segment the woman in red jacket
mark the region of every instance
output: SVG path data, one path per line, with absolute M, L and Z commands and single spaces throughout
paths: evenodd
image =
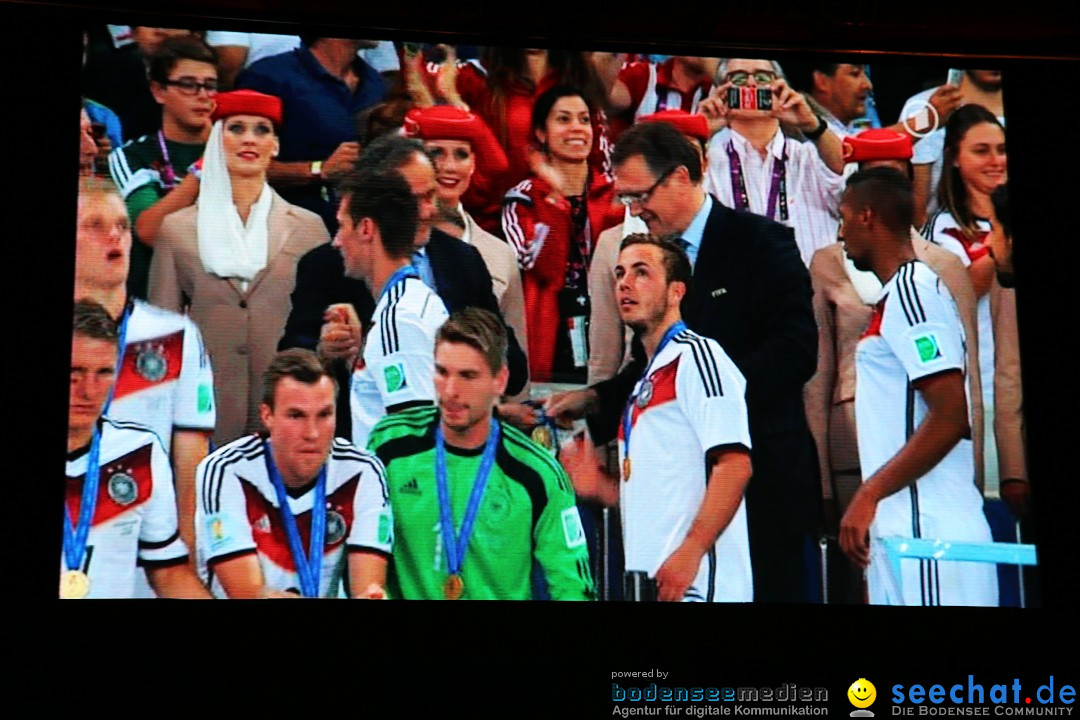
M 478 61 L 457 62 L 452 48 L 448 47 L 446 61 L 440 64 L 430 63 L 421 68 L 418 56 L 406 56 L 403 66 L 408 86 L 415 102 L 421 106 L 442 102 L 476 113 L 491 129 L 506 153 L 509 165 L 506 171 L 495 176 L 478 172 L 461 202 L 482 228 L 495 234 L 501 234 L 499 213 L 504 192 L 530 173 L 529 150 L 532 143 L 532 110 L 538 98 L 556 85 L 575 85 L 595 109 L 591 116 L 593 135 L 591 158 L 593 164 L 608 171 L 609 151 L 605 120 L 601 107 L 606 95 L 592 62 L 591 53 L 557 50 L 488 47 Z
M 613 204 L 614 193 L 611 179 L 589 161 L 594 135 L 594 108 L 583 93 L 573 86 L 552 87 L 538 98 L 532 111 L 532 174 L 505 194 L 502 216 L 503 233 L 518 255 L 522 271 L 531 374 L 535 381 L 584 382 L 588 352 L 586 323 L 589 313 L 587 273 L 596 239 L 602 231 L 622 221 L 622 208 Z

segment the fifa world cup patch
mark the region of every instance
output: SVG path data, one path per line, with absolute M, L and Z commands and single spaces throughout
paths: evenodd
M 206 517 L 206 525 L 208 536 L 210 540 L 210 547 L 211 551 L 215 551 L 219 549 L 231 539 L 226 530 L 224 519 L 219 514 L 213 514 Z
M 587 541 L 578 510 L 575 506 L 562 510 L 561 517 L 565 540 L 568 548 L 573 548 L 582 545 Z
M 392 540 L 392 522 L 390 516 L 385 512 L 381 512 L 379 516 L 378 527 L 378 541 L 383 544 L 390 544 Z
M 199 384 L 197 391 L 197 411 L 200 413 L 209 413 L 213 408 L 213 388 L 208 384 Z
M 396 392 L 405 388 L 407 384 L 404 366 L 401 362 L 394 365 L 389 366 L 384 369 L 384 378 L 388 393 Z
M 936 335 L 932 333 L 928 333 L 915 338 L 914 343 L 919 359 L 922 364 L 927 364 L 943 358 Z

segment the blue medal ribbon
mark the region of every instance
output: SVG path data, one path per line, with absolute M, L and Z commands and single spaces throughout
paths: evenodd
M 410 264 L 402 267 L 395 271 L 390 277 L 384 286 L 379 297 L 379 302 L 398 284 L 403 282 L 408 277 L 419 278 L 419 273 L 415 266 Z
M 63 549 L 67 570 L 81 571 L 86 551 L 88 537 L 97 502 L 100 474 L 100 433 L 95 423 L 92 434 L 81 498 L 78 522 L 74 527 L 68 506 L 65 498 L 64 510 Z
M 681 320 L 673 324 L 665 333 L 660 341 L 639 382 L 647 379 L 654 363 L 668 343 L 678 334 L 687 329 L 686 323 Z M 629 450 L 632 424 L 631 424 L 633 409 L 637 395 L 632 394 L 628 400 L 623 420 L 624 442 L 624 458 L 629 457 Z
M 118 383 L 122 372 L 126 348 L 126 337 L 130 318 L 133 313 L 134 305 L 130 302 L 126 304 L 119 324 L 118 333 L 118 339 L 117 360 L 114 381 L 106 401 L 102 410 L 102 416 L 107 413 L 113 400 L 116 386 Z
M 315 497 L 313 501 L 309 551 L 305 557 L 297 524 L 289 505 L 285 486 L 274 462 L 270 442 L 264 440 L 266 470 L 275 490 L 283 523 L 290 549 L 299 577 L 302 595 L 309 598 L 319 597 L 321 568 L 325 541 L 326 519 L 326 488 L 327 468 L 325 463 L 316 478 Z
M 469 540 L 491 469 L 493 465 L 501 431 L 499 423 L 492 417 L 490 424 L 489 436 L 485 445 L 480 465 L 470 495 L 460 534 L 455 534 L 448 484 L 445 443 L 441 422 L 436 426 L 435 439 L 436 482 L 439 500 L 441 529 L 446 555 L 448 572 L 452 575 L 460 575 Z

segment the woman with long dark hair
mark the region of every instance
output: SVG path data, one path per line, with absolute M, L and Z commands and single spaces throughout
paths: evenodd
M 419 64 L 406 58 L 405 69 L 407 80 L 413 87 L 432 86 L 433 94 L 417 99 L 421 105 L 439 100 L 474 112 L 491 128 L 506 154 L 509 164 L 505 173 L 490 175 L 481 167 L 469 190 L 462 199 L 465 208 L 486 231 L 500 234 L 499 213 L 503 192 L 531 173 L 529 149 L 532 145 L 532 114 L 534 104 L 541 95 L 557 85 L 574 85 L 594 110 L 590 117 L 594 136 L 588 157 L 593 165 L 608 171 L 608 150 L 606 120 L 603 114 L 605 92 L 588 53 L 558 50 L 487 47 L 483 51 L 479 62 L 456 63 L 451 49 L 442 65 L 429 64 L 424 78 L 418 78 Z
M 517 253 L 522 271 L 531 373 L 534 380 L 584 381 L 587 357 L 586 320 L 589 314 L 587 274 L 595 241 L 602 231 L 621 222 L 622 210 L 613 204 L 614 190 L 610 177 L 588 162 L 594 139 L 593 118 L 596 110 L 584 92 L 573 86 L 558 85 L 543 93 L 533 106 L 531 121 L 534 171 L 506 193 L 501 222 L 505 237 Z
M 1007 156 L 1004 130 L 998 118 L 989 110 L 979 105 L 965 105 L 950 115 L 945 130 L 944 169 L 938 189 L 939 210 L 928 219 L 922 231 L 924 237 L 954 253 L 967 267 L 977 298 L 979 356 L 984 412 L 987 433 L 985 475 L 988 490 L 996 492 L 998 479 L 998 443 L 991 442 L 995 407 L 995 314 L 1013 311 L 1009 292 L 999 286 L 994 276 L 994 264 L 986 239 L 991 229 L 990 220 L 993 210 L 991 195 L 996 188 L 1007 181 Z

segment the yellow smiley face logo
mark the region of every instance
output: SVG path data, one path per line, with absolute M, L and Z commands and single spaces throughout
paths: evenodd
M 876 698 L 876 689 L 873 684 L 864 678 L 860 678 L 849 687 L 847 694 L 849 700 L 854 707 L 862 709 L 866 708 L 873 704 Z

